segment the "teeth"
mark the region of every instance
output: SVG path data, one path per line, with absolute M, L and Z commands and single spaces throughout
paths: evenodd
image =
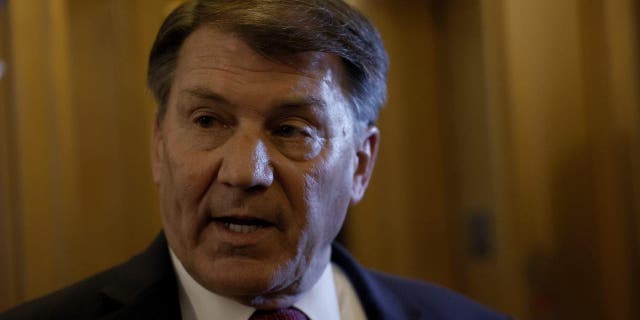
M 244 234 L 256 231 L 259 227 L 260 226 L 254 225 L 245 225 L 235 224 L 227 222 L 228 223 L 224 223 L 225 227 L 232 231 L 240 233 L 244 233 Z

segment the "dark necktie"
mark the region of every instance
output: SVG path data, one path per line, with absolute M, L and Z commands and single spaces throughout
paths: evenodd
M 291 307 L 289 308 L 273 310 L 256 310 L 253 314 L 248 320 L 309 320 L 309 318 L 301 311 L 295 308 Z

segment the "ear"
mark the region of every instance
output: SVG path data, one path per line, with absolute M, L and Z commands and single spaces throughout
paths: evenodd
M 162 132 L 161 123 L 162 120 L 158 118 L 156 113 L 156 115 L 153 122 L 151 135 L 150 148 L 151 164 L 153 179 L 157 185 L 160 181 L 164 160 L 164 137 Z
M 350 206 L 353 206 L 360 202 L 363 197 L 370 180 L 374 167 L 376 161 L 379 143 L 380 135 L 379 129 L 375 126 L 371 125 L 361 131 L 356 139 L 357 147 L 356 160 L 357 162 L 354 174 L 354 182 L 352 188 L 352 196 Z

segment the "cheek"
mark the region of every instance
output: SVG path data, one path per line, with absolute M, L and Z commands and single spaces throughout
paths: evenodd
M 165 164 L 167 176 L 166 178 L 170 181 L 169 185 L 174 188 L 173 192 L 181 198 L 196 197 L 200 197 L 210 183 L 214 170 L 214 160 L 215 152 L 208 150 L 194 148 L 190 142 L 194 139 L 182 138 L 177 133 L 173 139 L 169 140 L 165 148 Z
M 189 165 L 189 159 L 184 157 L 184 153 L 177 151 L 172 151 L 168 148 L 165 148 L 166 151 L 164 159 L 164 166 L 163 175 L 161 180 L 160 187 L 163 199 L 169 199 L 180 202 L 186 200 L 185 198 L 193 192 L 195 188 L 195 182 L 194 178 L 196 177 L 193 166 Z
M 177 148 L 171 148 L 179 144 L 165 146 L 165 152 L 163 164 L 164 168 L 159 187 L 160 197 L 162 202 L 161 207 L 165 229 L 173 229 L 185 237 L 189 234 L 195 235 L 194 229 L 198 227 L 198 209 L 201 199 L 206 192 L 210 183 L 213 170 L 209 164 L 207 153 L 200 153 L 186 152 Z
M 344 163 L 328 163 L 315 169 L 307 178 L 305 182 L 305 197 L 309 206 L 309 221 L 310 227 L 319 238 L 329 242 L 333 240 L 341 228 L 346 215 L 350 198 L 350 179 L 348 179 L 349 169 Z

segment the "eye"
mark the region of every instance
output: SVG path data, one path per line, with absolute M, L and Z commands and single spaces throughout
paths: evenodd
M 311 136 L 310 129 L 306 126 L 300 126 L 288 124 L 282 124 L 284 125 L 279 125 L 276 129 L 274 133 L 277 136 L 285 138 L 294 138 L 299 137 L 303 138 Z
M 294 126 L 290 125 L 282 125 L 278 127 L 276 131 L 276 135 L 283 137 L 292 137 L 298 134 L 301 134 L 301 130 Z
M 318 155 L 322 147 L 324 141 L 321 130 L 303 119 L 290 119 L 290 120 L 278 123 L 273 128 L 270 133 L 274 143 L 280 151 L 289 158 L 302 161 L 310 159 Z
M 215 118 L 211 116 L 203 115 L 204 116 L 200 116 L 195 119 L 195 123 L 199 126 L 203 128 L 210 128 L 215 124 L 216 120 Z

